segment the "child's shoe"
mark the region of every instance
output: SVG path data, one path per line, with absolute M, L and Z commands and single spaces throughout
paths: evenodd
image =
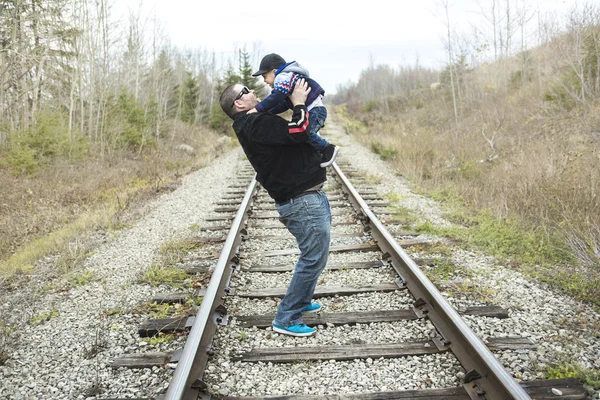
M 335 160 L 336 156 L 340 149 L 341 148 L 332 144 L 328 144 L 322 151 L 322 158 L 323 162 L 320 165 L 320 167 L 325 168 L 332 164 Z

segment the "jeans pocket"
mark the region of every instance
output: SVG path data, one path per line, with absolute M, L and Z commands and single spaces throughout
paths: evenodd
M 321 112 L 319 112 L 316 117 L 316 119 L 320 127 L 324 127 L 325 125 L 326 120 L 327 116 L 327 112 L 325 111 Z
M 309 196 L 305 196 L 303 199 L 303 202 L 308 218 L 318 218 L 322 217 L 326 214 L 329 207 L 327 199 L 325 194 L 321 191 L 317 191 L 316 193 Z
M 282 205 L 278 205 L 276 202 L 275 206 L 277 211 L 278 211 L 280 218 L 280 219 L 284 217 L 285 217 L 291 213 L 290 205 L 289 203 Z
M 285 226 L 294 237 L 298 239 L 300 237 L 304 234 L 304 228 L 302 224 L 301 219 L 298 214 L 298 207 L 301 205 L 297 202 L 294 202 L 294 204 L 290 203 L 281 206 L 276 204 L 276 208 L 279 214 L 279 219 Z

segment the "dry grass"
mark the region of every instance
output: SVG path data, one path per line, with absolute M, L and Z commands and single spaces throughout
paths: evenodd
M 91 230 L 120 229 L 125 222 L 121 217 L 126 210 L 148 198 L 165 191 L 172 190 L 184 175 L 209 163 L 218 154 L 223 152 L 232 142 L 213 133 L 180 128 L 171 139 L 165 139 L 159 146 L 159 150 L 138 154 L 124 152 L 116 156 L 102 159 L 96 156 L 72 163 L 58 161 L 42 170 L 34 177 L 15 176 L 6 170 L 0 170 L 0 185 L 3 189 L 0 195 L 0 276 L 11 276 L 15 271 L 29 270 L 38 258 L 61 251 L 64 273 L 69 270 L 87 254 L 85 243 L 80 243 Z M 183 142 L 194 149 L 193 153 L 178 148 Z
M 371 112 L 353 110 L 352 121 L 348 122 L 348 113 L 342 108 L 338 114 L 344 118 L 346 129 L 426 191 L 430 193 L 444 191 L 456 193 L 473 213 L 489 210 L 496 219 L 515 218 L 524 229 L 530 229 L 542 238 L 559 237 L 565 258 L 549 261 L 562 263 L 560 278 L 575 274 L 578 282 L 588 280 L 587 290 L 600 282 L 600 199 L 598 195 L 600 178 L 600 100 L 591 101 L 572 110 L 551 109 L 541 98 L 544 86 L 553 83 L 553 76 L 546 76 L 526 82 L 524 86 L 513 88 L 506 82 L 499 89 L 494 81 L 511 78 L 510 69 L 506 64 L 494 68 L 504 68 L 504 77 L 490 65 L 473 72 L 462 93 L 459 124 L 455 126 L 450 97 L 442 91 L 422 94 L 398 105 L 387 114 L 373 107 Z M 549 283 L 560 276 L 545 270 L 537 276 Z M 571 292 L 578 292 L 574 281 L 565 286 Z M 591 295 L 600 298 L 600 286 Z

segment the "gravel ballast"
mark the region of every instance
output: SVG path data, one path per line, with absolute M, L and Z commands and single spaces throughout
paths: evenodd
M 42 292 L 43 277 L 31 281 L 27 288 L 2 295 L 2 314 L 7 322 L 19 322 L 19 316 L 26 315 L 30 318 L 50 312 L 54 315 L 46 321 L 35 325 L 20 324 L 17 343 L 5 365 L 0 367 L 0 399 L 82 399 L 99 391 L 96 398 L 135 397 L 154 396 L 168 385 L 173 371 L 163 368 L 132 370 L 122 368 L 117 370 L 110 366 L 113 360 L 123 354 L 172 350 L 183 345 L 185 338 L 181 337 L 172 342 L 152 346 L 140 340 L 137 331 L 139 324 L 148 317 L 132 311 L 140 304 L 148 301 L 156 294 L 174 292 L 172 288 L 160 287 L 156 288 L 137 283 L 139 279 L 156 258 L 160 246 L 190 232 L 191 225 L 205 226 L 204 219 L 213 213 L 214 204 L 239 170 L 249 165 L 242 159 L 242 152 L 239 148 L 214 161 L 211 165 L 186 177 L 179 188 L 152 201 L 146 207 L 146 215 L 132 227 L 117 233 L 96 249 L 83 265 L 83 271 L 89 271 L 95 282 L 63 292 Z M 106 316 L 106 310 L 118 310 L 114 315 Z
M 19 325 L 17 340 L 5 365 L 0 366 L 0 399 L 61 399 L 153 397 L 166 388 L 172 374 L 171 369 L 158 367 L 137 370 L 113 369 L 110 363 L 120 355 L 143 352 L 170 351 L 182 345 L 186 337 L 153 346 L 140 340 L 137 331 L 139 324 L 148 317 L 135 309 L 156 294 L 172 292 L 172 288 L 138 284 L 139 279 L 156 258 L 161 245 L 189 233 L 191 227 L 223 226 L 224 222 L 206 222 L 206 218 L 220 215 L 213 211 L 222 191 L 233 181 L 236 171 L 248 165 L 238 148 L 214 161 L 211 165 L 186 177 L 179 188 L 152 201 L 146 207 L 145 216 L 129 228 L 105 237 L 84 264 L 82 270 L 91 272 L 92 281 L 67 291 L 41 290 L 47 283 L 43 276 L 35 276 L 27 287 L 1 295 L 3 320 Z M 246 363 L 230 360 L 240 351 L 256 347 L 304 346 L 424 340 L 435 333 L 428 321 L 367 324 L 358 327 L 321 326 L 316 338 L 300 339 L 276 334 L 269 329 L 241 328 L 234 316 L 229 326 L 219 328 L 215 341 L 215 355 L 209 362 L 205 377 L 210 389 L 224 395 L 266 395 L 351 393 L 459 386 L 462 370 L 451 353 L 393 359 L 374 359 L 328 362 L 299 362 L 290 364 Z M 504 267 L 485 255 L 452 248 L 452 262 L 470 273 L 462 278 L 487 290 L 463 292 L 453 284 L 440 289 L 459 310 L 486 304 L 497 304 L 509 309 L 509 319 L 465 317 L 467 322 L 480 338 L 511 336 L 528 337 L 537 345 L 537 349 L 520 352 L 501 351 L 496 353 L 502 364 L 519 379 L 529 380 L 540 376 L 544 367 L 568 355 L 587 368 L 600 369 L 600 339 L 596 336 L 600 325 L 600 316 L 591 308 L 535 282 L 516 271 Z M 434 201 L 412 193 L 408 184 L 377 156 L 358 144 L 337 125 L 328 122 L 326 137 L 342 147 L 339 159 L 350 161 L 359 172 L 374 178 L 360 188 L 371 187 L 381 195 L 394 194 L 395 203 L 440 226 L 449 226 Z M 404 290 L 390 293 L 372 293 L 320 299 L 325 312 L 408 309 L 414 300 Z M 345 275 L 337 271 L 325 271 L 322 277 L 324 285 L 365 285 L 393 281 L 394 275 L 389 267 L 370 270 L 353 270 Z M 232 285 L 241 290 L 285 286 L 291 274 L 245 273 L 232 278 Z M 245 299 L 228 295 L 227 306 L 236 315 L 260 315 L 275 312 L 279 299 Z M 250 240 L 243 244 L 242 251 L 250 252 L 293 248 L 293 241 L 287 240 Z M 328 260 L 332 263 L 380 260 L 380 252 L 332 253 Z M 258 264 L 294 266 L 297 256 L 275 256 L 242 260 L 242 269 Z M 284 235 L 280 229 L 249 228 L 249 234 Z M 360 224 L 333 227 L 332 232 L 344 233 L 360 230 Z M 363 239 L 335 238 L 333 245 L 357 244 Z M 48 315 L 47 320 L 31 324 L 22 322 L 41 315 Z M 202 248 L 201 255 L 219 250 L 220 244 Z M 333 222 L 354 221 L 350 216 L 333 216 Z M 225 236 L 226 232 L 202 232 L 202 236 Z M 259 224 L 278 224 L 275 218 L 261 220 Z M 327 191 L 335 191 L 335 184 L 329 183 Z M 44 262 L 51 266 L 52 257 Z

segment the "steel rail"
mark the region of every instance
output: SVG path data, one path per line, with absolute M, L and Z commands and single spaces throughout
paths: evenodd
M 420 307 L 423 314 L 427 315 L 443 337 L 444 345 L 450 348 L 467 372 L 469 379 L 465 379 L 464 387 L 472 398 L 479 398 L 484 395 L 486 400 L 530 399 L 529 395 L 504 368 L 481 340 L 474 333 L 405 251 L 401 247 L 370 209 L 337 164 L 333 163 L 333 168 L 339 179 L 343 191 L 349 195 L 350 202 L 360 211 L 368 222 L 373 237 L 383 252 L 391 255 L 392 265 L 415 298 L 420 300 L 414 307 Z
M 202 379 L 208 358 L 208 353 L 218 323 L 219 313 L 217 309 L 223 302 L 222 298 L 225 294 L 225 289 L 229 282 L 233 268 L 226 268 L 230 265 L 235 266 L 234 259 L 238 250 L 241 239 L 241 232 L 247 221 L 251 200 L 257 189 L 256 175 L 250 183 L 234 219 L 223 248 L 201 304 L 200 308 L 197 313 L 172 379 L 164 398 L 166 400 L 185 400 L 198 398 L 201 387 L 197 387 L 198 381 Z

